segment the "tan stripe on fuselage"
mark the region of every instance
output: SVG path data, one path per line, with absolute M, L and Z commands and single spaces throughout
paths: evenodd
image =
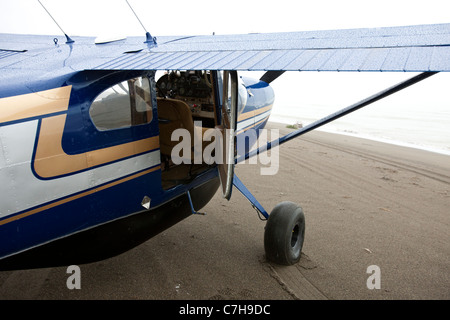
M 63 149 L 61 143 L 66 118 L 65 114 L 42 119 L 42 122 L 35 154 L 34 167 L 36 174 L 43 178 L 50 178 L 80 171 L 143 153 L 159 148 L 159 137 L 157 136 L 109 147 L 78 154 L 72 155 L 67 154 Z
M 43 206 L 32 210 L 27 211 L 7 219 L 0 221 L 0 226 L 20 219 L 52 208 L 75 200 L 89 195 L 109 188 L 131 180 L 152 172 L 153 172 L 162 168 L 159 166 L 156 167 L 152 168 L 136 174 L 130 176 L 104 185 L 81 193 L 49 204 Z
M 258 109 L 253 110 L 240 115 L 239 114 L 238 120 L 239 122 L 256 116 L 265 112 L 271 109 L 273 105 L 268 105 L 268 106 Z
M 9 97 L 0 99 L 0 123 L 14 121 L 54 113 L 67 111 L 71 92 L 72 86 L 67 86 L 28 94 Z

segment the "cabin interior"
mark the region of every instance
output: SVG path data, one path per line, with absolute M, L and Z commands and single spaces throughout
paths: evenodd
M 206 71 L 171 71 L 165 73 L 156 80 L 157 96 L 158 119 L 160 134 L 160 146 L 162 170 L 162 189 L 169 189 L 179 184 L 187 183 L 206 170 L 209 166 L 200 154 L 201 162 L 195 161 L 194 146 L 194 136 L 201 141 L 202 153 L 206 146 L 214 141 L 214 137 L 207 137 L 207 130 L 217 126 L 217 121 L 213 81 L 211 73 Z M 181 163 L 172 160 L 172 153 L 176 145 L 180 143 L 181 139 L 172 141 L 172 133 L 179 128 L 187 129 L 190 136 L 191 149 L 189 154 L 177 153 L 182 159 Z
M 160 75 L 156 82 L 158 123 L 159 130 L 162 176 L 162 189 L 169 189 L 177 185 L 190 182 L 199 174 L 208 169 L 209 165 L 205 163 L 203 155 L 204 148 L 215 140 L 213 136 L 206 136 L 207 130 L 217 126 L 216 107 L 215 105 L 213 79 L 211 72 L 201 71 L 169 71 Z M 150 79 L 144 76 L 127 80 L 108 88 L 99 94 L 92 103 L 89 111 L 92 122 L 98 131 L 107 131 L 127 128 L 149 123 L 153 120 L 153 111 Z M 178 155 L 182 161 L 172 159 L 172 152 L 175 146 L 181 142 L 183 138 L 172 141 L 172 133 L 179 128 L 188 130 L 191 147 L 190 152 L 179 152 Z M 194 134 L 201 143 L 201 156 L 194 159 L 194 150 L 200 151 L 200 147 L 194 148 Z

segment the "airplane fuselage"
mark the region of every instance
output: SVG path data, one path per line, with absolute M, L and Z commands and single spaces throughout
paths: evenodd
M 25 68 L 1 77 L 0 98 L 0 234 L 0 269 L 26 268 L 89 262 L 105 258 L 126 251 L 192 214 L 192 209 L 199 210 L 213 197 L 220 183 L 216 164 L 200 164 L 195 167 L 174 166 L 160 142 L 165 130 L 160 108 L 167 99 L 181 101 L 190 107 L 193 120 L 202 121 L 204 127 L 213 128 L 221 124 L 220 112 L 221 100 L 220 73 L 216 71 L 170 73 L 165 77 L 178 75 L 177 80 L 190 82 L 183 87 L 183 91 L 162 90 L 156 79 L 157 73 L 151 70 L 119 71 L 88 70 L 69 73 L 66 67 L 45 73 Z M 272 89 L 264 82 L 248 79 L 240 79 L 241 107 L 236 134 L 264 127 L 270 114 L 274 98 Z M 185 92 L 190 86 L 194 91 Z

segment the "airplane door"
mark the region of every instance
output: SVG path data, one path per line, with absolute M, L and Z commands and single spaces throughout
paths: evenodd
M 237 125 L 238 103 L 238 78 L 237 71 L 224 71 L 222 81 L 222 105 L 220 110 L 221 116 L 221 129 L 223 145 L 223 162 L 218 164 L 219 174 L 222 187 L 223 197 L 230 200 L 233 182 L 235 159 L 236 152 L 235 143 L 235 134 Z

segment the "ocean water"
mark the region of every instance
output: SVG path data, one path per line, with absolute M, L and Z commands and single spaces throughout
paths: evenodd
M 401 92 L 366 107 L 323 126 L 316 130 L 348 135 L 426 150 L 443 154 L 450 155 L 450 80 L 450 75 L 438 77 L 439 73 L 433 81 L 429 80 L 428 84 L 418 84 Z M 317 92 L 303 91 L 299 89 L 298 99 L 276 99 L 269 121 L 290 124 L 300 123 L 304 126 L 337 111 L 390 86 L 385 84 L 385 79 L 380 78 L 380 83 L 366 87 L 358 86 L 358 80 L 351 79 L 346 82 L 340 83 L 334 78 L 328 82 L 312 78 L 309 83 L 302 83 L 303 86 L 315 87 L 320 86 L 323 90 Z M 397 75 L 392 84 L 396 83 L 406 77 Z M 333 83 L 336 90 L 328 90 L 328 95 L 320 92 L 326 92 Z
M 408 109 L 404 114 L 392 113 L 371 112 L 349 115 L 317 129 L 321 131 L 354 136 L 372 140 L 426 150 L 443 154 L 450 155 L 450 118 L 448 114 L 434 109 L 432 113 L 427 113 L 427 118 L 423 118 L 421 110 L 415 112 Z M 278 112 L 271 115 L 268 121 L 283 123 L 290 125 L 299 123 L 305 126 L 321 118 L 325 113 L 325 109 L 332 109 L 314 106 L 315 111 L 320 113 L 320 117 L 308 112 L 303 113 L 294 108 L 285 108 L 287 113 Z M 330 113 L 335 111 L 326 110 Z

